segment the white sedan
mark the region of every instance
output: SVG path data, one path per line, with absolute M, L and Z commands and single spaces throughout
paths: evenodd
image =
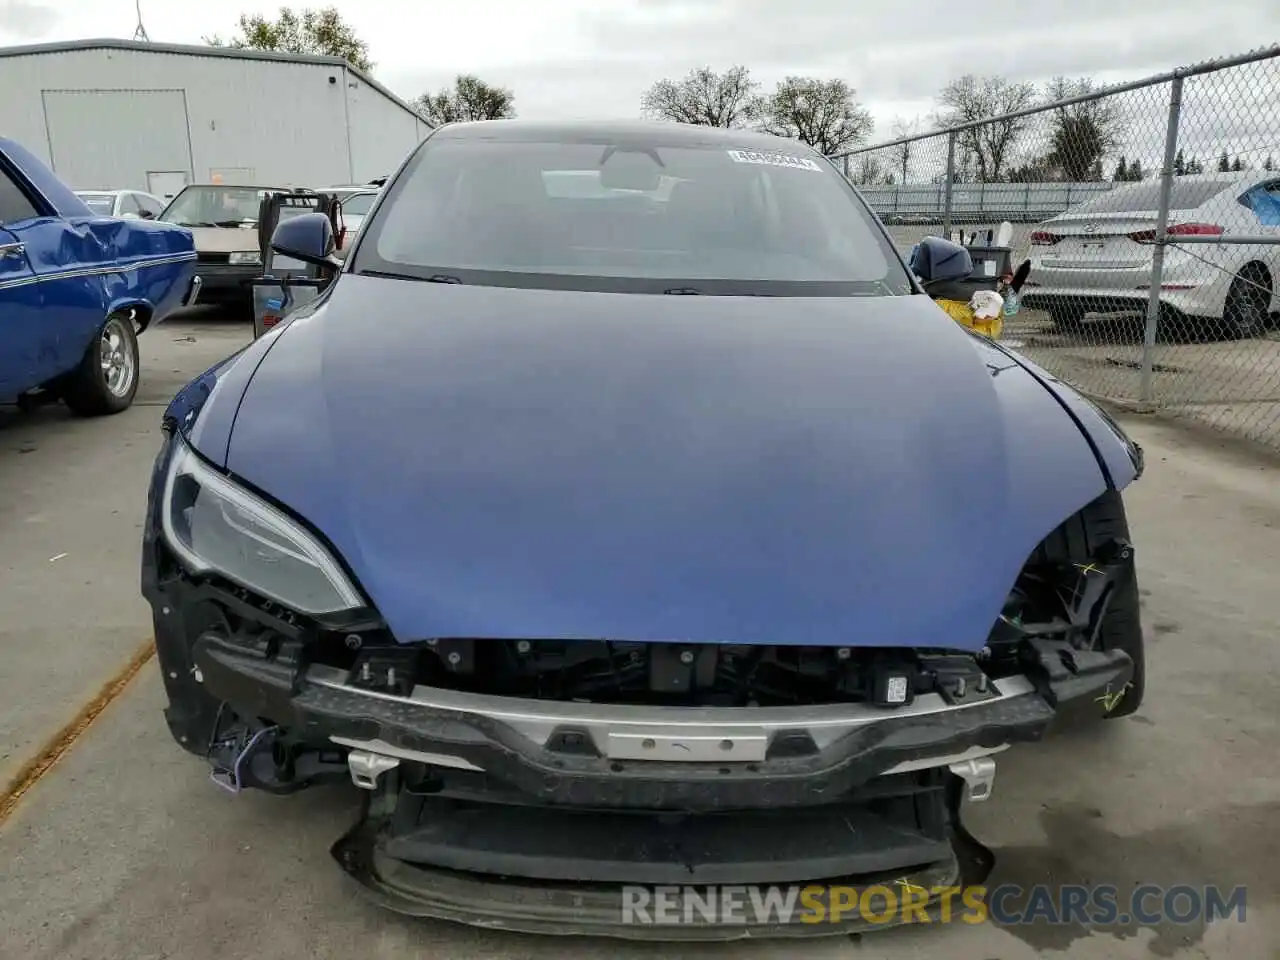
M 126 190 L 84 190 L 75 193 L 96 215 L 125 218 L 155 219 L 164 208 L 165 202 L 151 194 L 140 191 Z
M 1277 293 L 1280 276 L 1280 176 L 1273 172 L 1179 176 L 1172 182 L 1168 226 L 1170 243 L 1166 248 L 1161 283 L 1162 324 L 1175 333 L 1206 327 L 1213 332 L 1239 338 L 1263 333 L 1280 307 Z M 1151 283 L 1160 180 L 1123 185 L 1038 225 L 1031 235 L 1031 274 L 1022 299 L 1026 307 L 1048 311 L 1059 330 L 1079 329 L 1087 314 L 1142 313 L 1146 308 Z M 1230 236 L 1272 238 L 1271 244 L 1178 243 L 1180 237 Z

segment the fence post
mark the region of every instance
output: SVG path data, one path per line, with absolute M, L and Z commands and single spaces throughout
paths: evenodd
M 956 134 L 953 130 L 948 136 L 948 143 L 944 187 L 943 234 L 944 238 L 950 239 L 952 225 L 952 190 L 954 177 Z
M 1157 211 L 1152 268 L 1145 324 L 1139 390 L 1139 401 L 1144 407 L 1152 403 L 1152 380 L 1155 345 L 1160 316 L 1160 303 L 1171 191 L 1178 140 L 1183 81 L 1182 74 L 1176 74 L 1171 83 L 1165 146 Z
M 851 181 L 850 174 L 850 159 L 849 154 L 845 153 L 842 158 L 842 169 L 844 178 Z

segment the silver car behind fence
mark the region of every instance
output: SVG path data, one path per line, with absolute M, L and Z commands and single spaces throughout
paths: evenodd
M 1005 321 L 1001 337 L 1055 375 L 1097 399 L 1193 421 L 1280 450 L 1280 146 L 1280 44 L 1242 55 L 1225 57 L 1102 89 L 1088 80 L 1059 79 L 1040 86 L 967 76 L 943 93 L 954 124 L 933 132 L 912 133 L 833 158 L 885 223 L 904 254 L 924 236 L 958 232 L 981 239 L 1003 221 L 1012 223 L 1011 262 L 1032 261 L 1018 312 Z M 988 118 L 983 103 L 995 98 L 1014 109 Z

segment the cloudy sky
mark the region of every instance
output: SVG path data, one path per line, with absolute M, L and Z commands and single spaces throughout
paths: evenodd
M 1037 82 L 1055 74 L 1092 75 L 1102 82 L 1136 78 L 1214 56 L 1243 52 L 1280 39 L 1280 4 L 1273 0 L 1077 0 L 1073 3 L 998 0 L 966 4 L 933 0 L 527 0 L 311 0 L 294 6 L 334 4 L 368 43 L 378 79 L 407 99 L 446 84 L 461 71 L 513 88 L 519 114 L 530 119 L 637 116 L 641 94 L 656 78 L 681 76 L 700 64 L 719 70 L 742 63 L 766 86 L 789 74 L 846 78 L 878 119 L 877 135 L 886 136 L 893 117 L 929 114 L 937 89 L 962 72 L 997 73 Z M 136 23 L 134 0 L 0 0 L 0 45 L 102 37 L 131 37 Z M 230 35 L 240 12 L 273 14 L 281 2 L 196 3 L 192 0 L 141 0 L 146 29 L 155 42 L 199 43 L 206 34 Z

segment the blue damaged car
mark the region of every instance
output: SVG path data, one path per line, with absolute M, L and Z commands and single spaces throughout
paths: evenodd
M 79 415 L 105 415 L 129 408 L 138 388 L 140 365 L 137 335 L 179 306 L 193 301 L 199 287 L 192 233 L 182 228 L 139 219 L 119 219 L 97 215 L 34 155 L 12 140 L 0 138 L 0 402 L 33 403 L 59 399 Z
M 1133 553 L 1121 492 L 1142 473 L 1142 453 L 1104 412 L 1024 358 L 955 324 L 910 272 L 861 196 L 819 155 L 790 139 L 679 124 L 549 124 L 495 120 L 437 128 L 387 182 L 343 261 L 326 218 L 304 214 L 277 227 L 273 249 L 318 267 L 328 285 L 273 329 L 184 388 L 170 405 L 149 494 L 140 584 L 151 606 L 172 737 L 209 764 L 218 787 L 288 793 L 331 779 L 351 780 L 366 799 L 359 820 L 332 848 L 338 863 L 383 905 L 412 914 L 517 930 L 681 939 L 840 932 L 848 927 L 717 917 L 677 928 L 625 922 L 630 885 L 850 883 L 929 891 L 982 881 L 992 856 L 962 825 L 962 804 L 991 797 L 997 755 L 1052 729 L 1132 714 L 1144 698 L 1144 654 Z M 919 265 L 926 274 L 967 258 L 936 256 Z

